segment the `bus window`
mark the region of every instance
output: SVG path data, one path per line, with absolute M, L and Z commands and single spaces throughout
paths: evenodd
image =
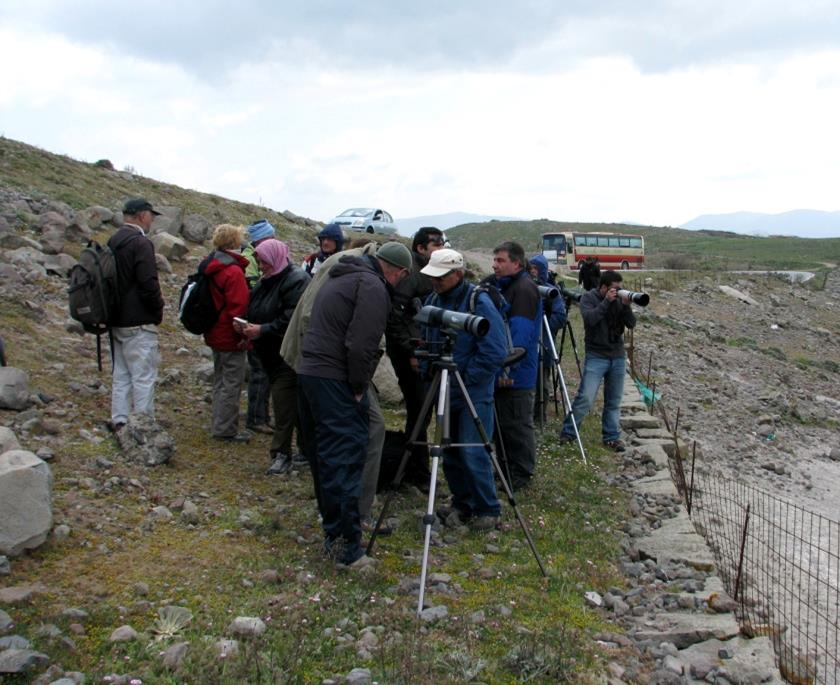
M 619 239 L 615 237 L 609 237 L 608 240 L 609 247 L 619 247 Z
M 575 245 L 580 246 L 586 246 L 587 244 L 587 236 L 585 235 L 578 235 L 574 236 Z
M 608 247 L 609 245 L 609 241 L 608 237 L 603 236 L 599 236 L 597 239 L 597 245 L 600 247 Z
M 588 246 L 596 246 L 598 245 L 598 241 L 597 236 L 587 235 L 586 238 L 586 243 L 584 243 Z
M 642 246 L 642 239 L 640 238 L 630 238 L 630 247 L 637 248 L 641 248 Z
M 630 239 L 625 237 L 621 237 L 620 239 L 619 237 L 619 246 L 625 248 L 630 247 Z

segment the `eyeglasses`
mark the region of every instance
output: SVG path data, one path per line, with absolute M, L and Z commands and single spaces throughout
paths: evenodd
M 441 246 L 445 244 L 445 241 L 441 238 L 430 238 L 427 243 L 427 245 L 432 245 Z

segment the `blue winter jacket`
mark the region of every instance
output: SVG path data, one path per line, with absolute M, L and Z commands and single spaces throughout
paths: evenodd
M 524 269 L 515 275 L 499 278 L 492 276 L 483 281 L 499 288 L 509 305 L 507 317 L 513 346 L 526 349 L 526 355 L 507 371 L 507 376 L 513 383 L 506 383 L 502 386 L 510 389 L 531 390 L 535 389 L 538 369 L 538 353 L 539 335 L 542 318 L 542 311 L 539 293 L 528 272 Z M 498 373 L 499 378 L 506 374 L 503 370 Z
M 490 324 L 489 331 L 485 337 L 477 337 L 460 330 L 452 348 L 452 355 L 469 394 L 473 402 L 492 401 L 496 374 L 502 366 L 507 354 L 507 344 L 504 323 L 501 315 L 486 294 L 479 294 L 476 299 L 474 314 L 486 318 Z M 475 286 L 466 282 L 441 295 L 431 293 L 423 303 L 452 311 L 469 312 L 470 295 Z M 421 331 L 428 350 L 438 352 L 444 339 L 445 335 L 440 328 L 423 326 Z M 462 408 L 464 404 L 460 389 L 453 378 L 451 385 L 450 401 L 453 408 Z M 434 371 L 425 359 L 420 369 L 428 380 Z

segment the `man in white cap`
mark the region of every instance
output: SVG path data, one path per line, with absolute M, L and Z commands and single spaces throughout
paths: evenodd
M 487 436 L 493 434 L 493 396 L 496 374 L 501 369 L 507 354 L 507 344 L 503 319 L 489 296 L 484 291 L 473 297 L 474 286 L 464 280 L 465 267 L 463 256 L 453 249 L 441 249 L 431 253 L 428 264 L 420 271 L 431 278 L 433 292 L 426 300 L 426 304 L 452 311 L 466 312 L 483 317 L 490 322 L 489 332 L 482 338 L 465 331 L 459 331 L 450 351 Z M 450 382 L 450 435 L 452 442 L 471 445 L 448 449 L 444 452 L 443 467 L 452 495 L 451 510 L 441 512 L 447 525 L 469 524 L 474 531 L 483 532 L 494 529 L 499 522 L 501 506 L 496 493 L 491 458 L 483 446 L 480 434 L 457 383 Z M 439 352 L 446 343 L 447 334 L 437 327 L 423 327 L 427 350 L 433 353 Z M 433 369 L 425 368 L 426 375 Z

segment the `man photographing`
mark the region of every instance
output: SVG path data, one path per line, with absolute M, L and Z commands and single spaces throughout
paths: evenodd
M 461 330 L 452 344 L 452 356 L 486 434 L 491 436 L 493 429 L 493 392 L 496 374 L 506 358 L 507 348 L 502 317 L 487 294 L 482 292 L 476 297 L 474 312 L 469 309 L 474 286 L 464 280 L 465 264 L 461 254 L 451 249 L 441 249 L 432 253 L 427 264 L 420 272 L 431 278 L 433 292 L 424 303 L 450 311 L 467 312 L 486 318 L 490 324 L 489 331 L 483 338 Z M 452 494 L 452 510 L 447 518 L 447 525 L 469 522 L 471 529 L 481 532 L 492 530 L 498 524 L 501 508 L 496 492 L 491 459 L 483 446 L 480 434 L 457 384 L 450 385 L 450 437 L 452 442 L 463 446 L 444 450 L 443 469 Z M 424 327 L 423 332 L 427 347 L 432 352 L 439 351 L 449 332 L 434 327 Z
M 635 327 L 636 319 L 632 311 L 629 298 L 617 295 L 623 278 L 617 271 L 609 270 L 601 274 L 599 285 L 583 294 L 579 306 L 585 329 L 585 360 L 581 384 L 572 405 L 572 414 L 578 428 L 591 409 L 600 384 L 604 380 L 604 406 L 602 416 L 602 443 L 617 452 L 623 452 L 626 448 L 620 437 L 620 404 L 623 393 L 625 370 L 624 329 Z M 575 436 L 571 416 L 567 415 L 562 428 L 560 439 L 563 443 L 575 441 Z

